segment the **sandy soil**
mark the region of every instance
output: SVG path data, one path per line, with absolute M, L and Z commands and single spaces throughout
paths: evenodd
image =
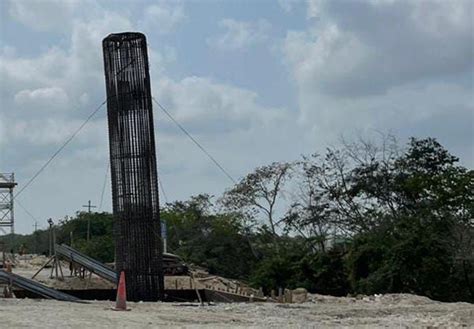
M 163 303 L 128 303 L 130 312 L 119 312 L 111 310 L 112 302 L 93 302 L 86 304 L 69 303 L 49 300 L 13 299 L 0 299 L 0 316 L 2 328 L 148 328 L 164 327 L 197 328 L 247 327 L 326 328 L 330 327 L 373 328 L 447 328 L 474 327 L 474 305 L 465 303 L 443 303 L 432 301 L 427 298 L 409 295 L 387 295 L 362 299 L 328 297 L 312 294 L 310 302 L 299 304 L 251 303 L 222 304 L 201 306 L 193 304 Z

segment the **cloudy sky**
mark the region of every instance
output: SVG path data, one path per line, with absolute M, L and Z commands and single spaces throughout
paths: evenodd
M 338 140 L 340 136 L 371 135 L 377 132 L 391 132 L 403 142 L 410 136 L 435 136 L 468 167 L 474 167 L 473 140 L 474 136 L 473 61 L 473 1 L 436 0 L 416 1 L 371 0 L 363 1 L 282 0 L 278 1 L 191 1 L 1 0 L 0 8 L 0 172 L 15 172 L 20 188 L 105 98 L 101 40 L 111 32 L 143 31 L 148 37 L 153 94 L 222 164 L 236 178 L 242 177 L 256 166 L 282 160 L 296 160 L 300 155 L 321 151 Z M 107 122 L 104 108 L 32 184 L 18 197 L 18 201 L 45 227 L 45 219 L 74 214 L 89 199 L 98 206 L 108 162 Z M 159 172 L 168 202 L 199 193 L 220 194 L 232 184 L 168 119 L 159 109 L 154 108 Z M 32 232 L 34 221 L 22 208 L 16 206 L 16 231 Z M 101 210 L 111 211 L 110 181 L 107 183 Z

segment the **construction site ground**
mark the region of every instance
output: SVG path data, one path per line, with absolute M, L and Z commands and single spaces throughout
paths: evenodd
M 323 328 L 327 327 L 390 328 L 449 328 L 474 327 L 474 305 L 466 303 L 444 303 L 431 300 L 425 297 L 406 294 L 398 294 L 352 297 L 336 297 L 308 294 L 305 302 L 288 304 L 270 302 L 236 303 L 219 303 L 200 305 L 196 303 L 128 303 L 130 312 L 112 311 L 113 301 L 90 301 L 84 304 L 41 299 L 0 299 L 0 328 L 77 328 L 81 327 L 104 328 L 113 328 L 198 327 L 214 328 L 231 327 L 250 327 Z M 192 280 L 187 276 L 166 277 L 165 284 L 167 289 L 189 289 L 192 281 L 193 287 L 225 291 L 229 290 L 258 295 L 258 292 L 237 281 L 210 275 L 203 271 L 195 270 L 193 273 L 196 278 Z M 113 284 L 93 275 L 90 280 L 70 277 L 68 263 L 63 262 L 64 282 L 49 278 L 51 272 L 47 267 L 35 278 L 40 282 L 58 289 L 108 289 L 115 288 Z M 47 257 L 26 255 L 17 258 L 14 273 L 30 278 L 46 261 Z
M 148 328 L 164 327 L 199 328 L 247 327 L 320 328 L 334 327 L 369 328 L 450 328 L 474 327 L 474 305 L 466 303 L 444 303 L 432 301 L 427 298 L 410 295 L 385 295 L 377 297 L 367 297 L 362 299 L 329 297 L 316 295 L 310 295 L 309 301 L 301 304 L 253 303 L 240 303 L 207 305 L 171 303 L 128 303 L 129 311 L 112 311 L 113 302 L 92 302 L 84 304 L 34 299 L 0 299 L 0 317 L 3 328 Z
M 224 291 L 228 290 L 232 292 L 237 291 L 241 293 L 258 295 L 258 291 L 249 287 L 245 284 L 236 280 L 227 279 L 219 276 L 209 275 L 206 271 L 196 269 L 192 270 L 194 278 L 192 280 L 190 276 L 165 276 L 165 289 L 202 289 L 207 288 Z M 48 286 L 58 289 L 114 289 L 115 285 L 95 275 L 83 279 L 77 276 L 70 276 L 69 262 L 61 261 L 64 280 L 58 280 L 55 278 L 50 278 L 51 272 L 51 268 L 44 268 L 35 278 L 35 280 Z M 14 273 L 25 277 L 30 278 L 35 274 L 48 259 L 44 256 L 28 255 L 16 256 L 15 268 L 13 270 Z

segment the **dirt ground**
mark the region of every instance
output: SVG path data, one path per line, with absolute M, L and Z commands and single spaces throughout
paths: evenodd
M 195 279 L 191 280 L 189 276 L 165 276 L 165 289 L 192 289 L 196 288 L 201 289 L 208 288 L 243 292 L 249 295 L 251 294 L 258 295 L 258 291 L 247 286 L 237 281 L 224 278 L 218 276 L 210 275 L 206 272 L 202 271 L 193 271 Z M 60 289 L 113 289 L 115 285 L 93 274 L 90 278 L 82 279 L 78 277 L 70 277 L 69 262 L 61 261 L 64 280 L 50 279 L 51 268 L 46 268 L 37 274 L 35 280 L 53 288 Z M 38 271 L 48 258 L 44 256 L 29 255 L 17 256 L 13 273 L 30 278 Z
M 193 328 L 251 327 L 256 328 L 268 327 L 301 328 L 446 328 L 474 328 L 474 304 L 462 303 L 440 303 L 424 297 L 405 294 L 397 294 L 370 296 L 363 296 L 359 298 L 345 297 L 335 297 L 309 294 L 306 302 L 301 304 L 251 303 L 218 304 L 201 306 L 189 303 L 127 303 L 132 310 L 128 312 L 111 311 L 112 302 L 96 301 L 83 304 L 36 299 L 0 299 L 0 328 L 83 328 L 88 326 L 92 328 L 145 328 L 168 327 Z M 91 280 L 82 280 L 77 277 L 69 277 L 68 263 L 63 263 L 65 281 L 60 281 L 49 278 L 50 270 L 46 269 L 39 273 L 37 280 L 52 287 L 65 289 L 112 288 L 113 284 L 93 275 Z M 195 273 L 196 281 L 192 284 L 202 288 L 239 290 L 252 293 L 249 288 L 236 281 L 210 275 L 204 273 Z M 13 272 L 30 278 L 47 259 L 42 256 L 25 256 L 17 262 Z M 191 283 L 189 277 L 167 277 L 165 281 L 167 288 L 189 289 Z
M 50 300 L 16 299 L 0 299 L 0 316 L 2 328 L 146 328 L 166 327 L 197 328 L 249 327 L 258 328 L 266 327 L 299 328 L 342 328 L 346 327 L 357 328 L 449 328 L 474 327 L 474 305 L 466 303 L 444 303 L 432 301 L 427 298 L 409 295 L 385 295 L 377 297 L 367 297 L 363 299 L 326 297 L 318 295 L 310 295 L 310 301 L 302 304 L 250 303 L 221 304 L 200 306 L 195 304 L 161 303 L 128 303 L 129 312 L 119 312 L 111 310 L 113 302 L 93 302 L 86 304 L 69 303 Z

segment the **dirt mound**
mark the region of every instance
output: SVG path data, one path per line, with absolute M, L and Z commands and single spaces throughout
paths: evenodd
M 417 305 L 421 305 L 439 303 L 439 302 L 432 300 L 427 297 L 408 294 L 389 294 L 363 295 L 359 295 L 355 297 L 339 297 L 316 294 L 308 294 L 308 302 L 317 303 L 333 303 L 344 304 L 365 303 L 369 303 L 387 305 L 397 305 L 404 306 Z

